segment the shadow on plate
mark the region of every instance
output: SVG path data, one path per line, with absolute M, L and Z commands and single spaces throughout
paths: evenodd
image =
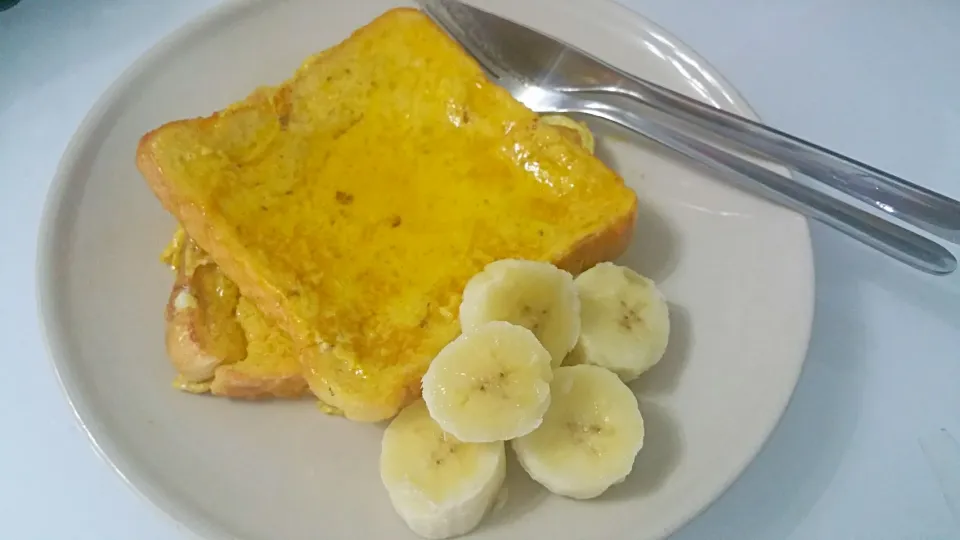
M 825 261 L 817 266 L 817 293 L 814 322 L 807 362 L 790 405 L 762 451 L 731 488 L 700 516 L 678 532 L 671 540 L 691 540 L 703 538 L 736 538 L 740 540 L 760 540 L 789 537 L 803 521 L 828 487 L 846 452 L 858 421 L 866 351 L 861 309 L 862 274 L 854 268 L 833 256 L 836 252 L 852 251 L 847 240 L 819 225 L 812 225 L 816 260 Z M 862 252 L 850 258 L 869 260 Z M 830 249 L 824 246 L 843 243 Z
M 614 262 L 632 269 L 659 284 L 668 278 L 676 268 L 679 261 L 680 248 L 679 244 L 680 240 L 677 234 L 659 212 L 641 197 L 638 201 L 638 209 L 634 233 L 634 240 L 626 252 Z
M 526 515 L 539 505 L 550 494 L 526 473 L 516 458 L 515 454 L 507 442 L 507 477 L 504 484 L 507 491 L 505 504 L 491 512 L 490 516 L 484 520 L 484 527 L 494 528 L 507 526 Z
M 647 372 L 642 375 L 630 385 L 639 396 L 651 396 L 667 394 L 677 386 L 687 363 L 692 342 L 692 327 L 689 312 L 683 307 L 669 302 L 670 332 L 667 348 L 662 359 Z
M 613 486 L 597 500 L 601 502 L 605 500 L 617 500 L 638 498 L 655 491 L 669 476 L 679 463 L 679 458 L 682 454 L 682 441 L 676 422 L 664 408 L 652 402 L 640 400 L 640 408 L 644 421 L 645 430 L 644 445 L 637 457 L 633 470 L 623 483 Z
M 631 268 L 658 283 L 668 278 L 678 264 L 679 255 L 679 236 L 662 215 L 648 202 L 643 199 L 642 193 L 638 193 L 638 212 L 633 236 L 634 241 L 623 255 L 615 262 Z M 621 168 L 609 146 L 610 142 L 616 140 L 624 140 L 624 136 L 615 128 L 591 121 L 587 121 L 592 131 L 597 134 L 596 156 L 609 167 L 622 175 L 626 174 Z M 646 142 L 632 135 L 630 141 L 642 148 Z
M 579 121 L 586 122 L 590 130 L 595 136 L 595 155 L 610 168 L 620 173 L 620 167 L 609 147 L 609 142 L 614 139 L 618 138 L 613 127 L 607 124 L 579 114 L 569 115 Z

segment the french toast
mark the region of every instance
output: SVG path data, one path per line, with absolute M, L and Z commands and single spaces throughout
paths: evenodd
M 178 373 L 173 386 L 185 392 L 235 398 L 298 398 L 306 392 L 306 384 L 299 372 L 297 354 L 286 331 L 271 321 L 267 321 L 253 304 L 239 295 L 235 284 L 225 277 L 213 261 L 179 227 L 161 256 L 161 260 L 174 271 L 176 277 L 165 311 L 167 353 Z M 545 115 L 541 120 L 557 127 L 562 135 L 593 153 L 593 136 L 586 125 L 561 115 Z M 321 408 L 330 413 L 338 411 L 321 404 Z
M 170 122 L 144 135 L 137 150 L 137 166 L 164 207 L 249 300 L 293 339 L 308 387 L 322 401 L 354 420 L 377 421 L 389 418 L 419 395 L 421 378 L 434 355 L 460 333 L 456 314 L 464 284 L 489 262 L 506 257 L 550 261 L 574 273 L 621 254 L 630 240 L 636 215 L 636 197 L 617 174 L 486 78 L 477 63 L 418 10 L 399 8 L 385 13 L 338 45 L 307 60 L 288 81 L 208 117 Z
M 255 399 L 271 397 L 294 398 L 308 393 L 306 383 L 303 378 L 297 352 L 290 337 L 271 321 L 267 320 L 253 303 L 240 295 L 236 287 L 180 228 L 161 258 L 175 271 L 176 276 L 165 312 L 167 353 L 179 374 L 174 384 L 179 389 L 194 393 L 204 393 L 233 398 Z

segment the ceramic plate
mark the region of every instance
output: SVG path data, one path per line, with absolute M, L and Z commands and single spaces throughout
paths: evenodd
M 134 167 L 134 151 L 141 134 L 172 119 L 205 115 L 247 95 L 255 87 L 285 80 L 306 56 L 332 45 L 395 4 L 389 0 L 342 1 L 334 0 L 254 0 L 229 3 L 183 28 L 135 64 L 100 101 L 78 131 L 61 164 L 49 198 L 41 240 L 39 271 L 41 311 L 52 356 L 73 407 L 98 449 L 135 488 L 166 513 L 208 539 L 413 538 L 392 509 L 377 470 L 382 426 L 353 423 L 319 413 L 311 402 L 242 403 L 184 394 L 170 388 L 174 373 L 164 354 L 162 315 L 172 277 L 157 259 L 175 227 Z M 620 173 L 641 199 L 635 242 L 620 261 L 659 281 L 671 304 L 673 330 L 669 349 L 662 362 L 634 385 L 647 423 L 647 441 L 628 480 L 595 501 L 577 502 L 549 495 L 510 463 L 507 504 L 486 519 L 471 539 L 650 539 L 664 537 L 700 512 L 734 480 L 757 453 L 782 414 L 802 368 L 812 316 L 813 277 L 811 247 L 804 218 L 732 189 L 639 142 L 595 126 L 601 137 L 599 155 Z M 754 116 L 735 91 L 695 53 L 647 20 L 611 3 L 570 0 L 489 0 L 479 5 L 562 38 L 625 69 L 737 113 Z

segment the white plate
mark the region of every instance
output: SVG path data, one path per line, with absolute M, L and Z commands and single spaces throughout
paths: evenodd
M 51 352 L 67 395 L 97 448 L 138 491 L 181 523 L 212 539 L 412 538 L 392 510 L 376 469 L 381 428 L 323 416 L 308 402 L 241 403 L 186 395 L 170 389 L 173 371 L 164 356 L 162 313 L 172 276 L 157 260 L 174 227 L 134 167 L 134 150 L 141 134 L 169 120 L 209 113 L 245 96 L 253 87 L 286 79 L 306 56 L 333 44 L 396 3 L 386 0 L 349 2 L 333 0 L 255 0 L 230 3 L 184 28 L 137 62 L 101 100 L 77 133 L 62 162 L 49 199 L 41 239 L 39 271 L 41 309 Z M 665 360 L 635 385 L 648 426 L 647 443 L 629 480 L 596 501 L 576 502 L 548 495 L 512 466 L 507 506 L 486 520 L 471 538 L 650 539 L 666 536 L 701 511 L 735 479 L 761 447 L 786 406 L 803 364 L 812 316 L 813 270 L 807 226 L 802 217 L 742 194 L 623 137 L 604 136 L 602 155 L 642 197 L 636 242 L 623 260 L 660 282 L 672 304 L 673 332 Z M 563 38 L 624 68 L 746 116 L 754 115 L 731 87 L 692 51 L 649 22 L 613 4 L 572 0 L 489 0 L 483 6 Z

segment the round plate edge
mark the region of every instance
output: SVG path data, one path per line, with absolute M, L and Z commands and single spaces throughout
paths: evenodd
M 167 519 L 203 537 L 220 540 L 228 539 L 204 520 L 184 515 L 161 493 L 154 491 L 128 473 L 131 468 L 100 427 L 90 422 L 90 410 L 71 393 L 66 381 L 72 377 L 69 368 L 55 359 L 64 356 L 65 344 L 53 327 L 61 324 L 51 299 L 57 287 L 50 264 L 57 258 L 53 231 L 66 201 L 64 196 L 70 186 L 67 171 L 74 167 L 87 147 L 89 135 L 107 114 L 117 99 L 140 75 L 174 49 L 181 42 L 213 22 L 266 0 L 231 0 L 207 10 L 165 36 L 127 67 L 98 99 L 79 125 L 61 159 L 45 199 L 41 215 L 36 261 L 37 287 L 37 306 L 42 338 L 58 384 L 79 426 L 86 435 L 95 452 L 136 493 Z M 699 69 L 714 79 L 708 83 L 729 96 L 741 114 L 759 120 L 756 113 L 735 87 L 713 68 L 709 62 L 681 40 L 644 16 L 611 0 L 600 0 L 591 6 L 590 16 L 596 18 L 603 9 L 621 21 L 658 30 L 687 54 L 698 61 Z M 803 274 L 810 277 L 802 285 L 809 293 L 802 296 L 808 300 L 802 308 L 802 318 L 807 321 L 803 334 L 803 357 L 807 352 L 814 313 L 815 277 L 812 246 L 807 221 L 797 214 L 798 232 L 807 247 Z M 794 393 L 792 388 L 790 394 L 785 395 L 775 421 L 768 426 L 762 444 L 742 464 L 726 485 L 687 516 L 663 531 L 663 537 L 669 536 L 709 507 L 737 480 L 762 449 L 782 417 Z M 578 0 L 554 0 L 568 9 L 584 8 Z M 799 381 L 803 365 L 800 361 L 793 378 L 793 389 Z

